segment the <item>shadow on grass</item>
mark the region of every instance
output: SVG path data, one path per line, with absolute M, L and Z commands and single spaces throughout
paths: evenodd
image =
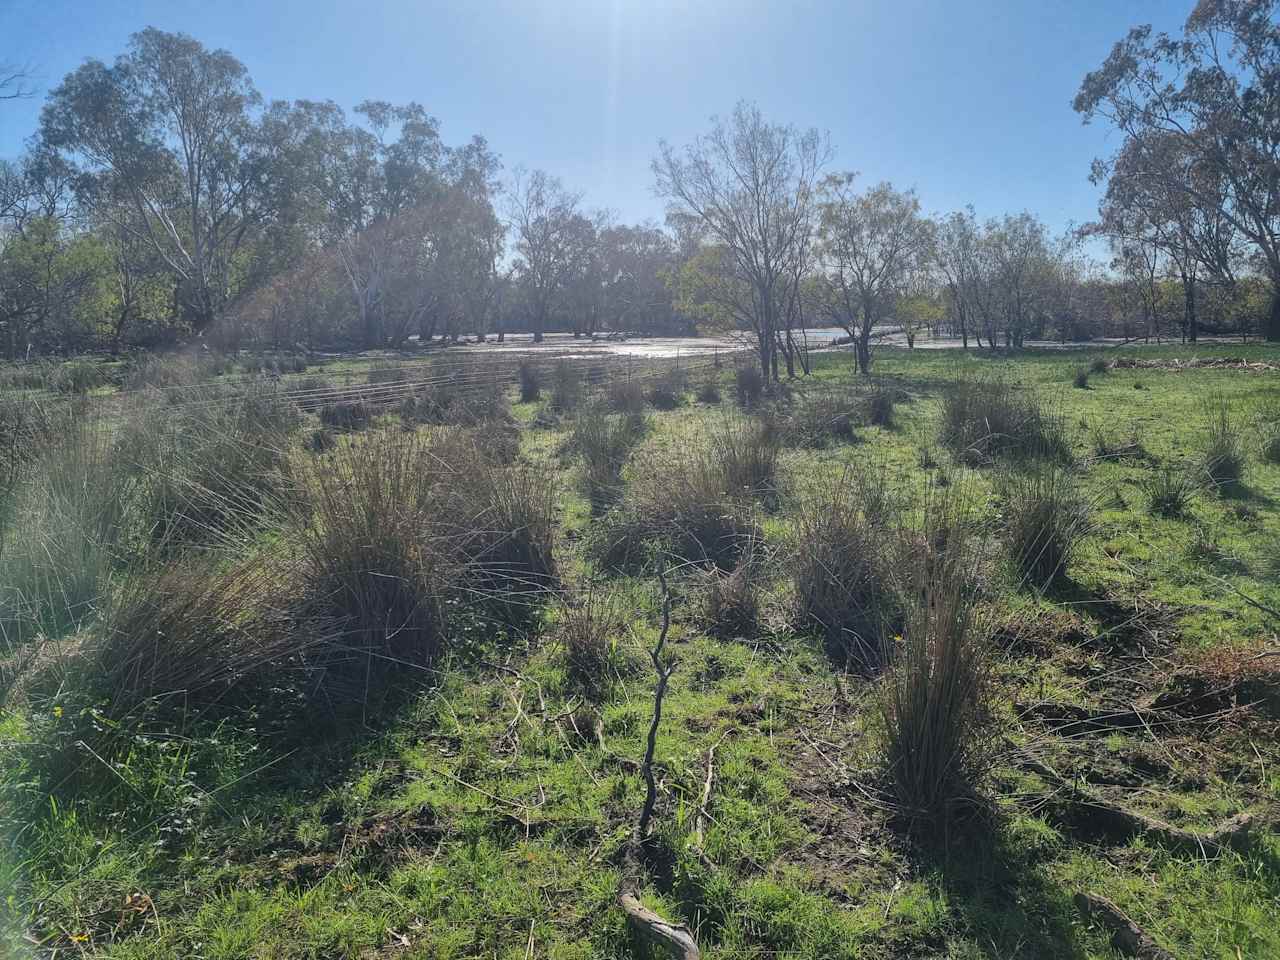
M 916 843 L 910 855 L 919 874 L 935 876 L 946 894 L 949 905 L 963 929 L 963 935 L 970 939 L 984 956 L 995 958 L 1025 957 L 1029 958 L 1052 957 L 1062 960 L 1083 960 L 1088 954 L 1077 942 L 1072 922 L 1074 911 L 1070 891 L 1053 881 L 1039 865 L 1034 844 L 1021 843 L 1010 826 L 988 816 L 975 818 L 954 829 L 948 840 Z

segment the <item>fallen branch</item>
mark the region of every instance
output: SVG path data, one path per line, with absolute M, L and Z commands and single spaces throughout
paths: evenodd
M 663 701 L 669 680 L 675 668 L 673 664 L 663 664 L 662 654 L 670 628 L 671 594 L 664 572 L 660 566 L 658 576 L 663 596 L 661 630 L 657 641 L 650 654 L 657 680 L 655 688 L 653 712 L 641 771 L 646 781 L 646 796 L 635 831 L 624 850 L 621 879 L 616 901 L 626 916 L 629 926 L 642 938 L 678 960 L 700 960 L 701 953 L 689 929 L 684 924 L 673 924 L 643 905 L 639 898 L 643 869 L 640 852 L 647 839 L 657 797 L 653 766 Z
M 1109 833 L 1127 837 L 1143 835 L 1165 846 L 1194 852 L 1201 855 L 1218 854 L 1229 848 L 1244 852 L 1250 845 L 1252 831 L 1262 823 L 1253 813 L 1242 813 L 1230 818 L 1208 833 L 1189 831 L 1139 813 L 1125 809 L 1065 778 L 1051 768 L 1023 752 L 1018 765 L 1036 774 L 1064 792 L 1066 802 L 1092 824 L 1103 828 Z
M 1174 960 L 1173 955 L 1161 946 L 1135 922 L 1126 915 L 1112 902 L 1101 896 L 1081 892 L 1074 895 L 1073 900 L 1078 910 L 1087 918 L 1097 919 L 1112 932 L 1111 943 L 1119 952 L 1142 960 Z

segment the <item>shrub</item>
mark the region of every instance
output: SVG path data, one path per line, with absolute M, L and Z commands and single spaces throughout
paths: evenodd
M 1173 519 L 1185 516 L 1199 488 L 1197 481 L 1189 475 L 1186 469 L 1170 465 L 1159 469 L 1141 482 L 1140 486 L 1147 498 L 1149 512 L 1157 516 Z
M 677 456 L 652 457 L 637 464 L 630 496 L 594 527 L 589 551 L 601 565 L 631 572 L 649 565 L 657 552 L 666 551 L 682 560 L 732 569 L 745 546 L 758 532 L 752 509 L 741 491 L 728 491 L 724 474 L 708 449 L 699 449 Z
M 1099 357 L 1093 359 L 1089 367 L 1090 372 L 1097 374 L 1107 374 L 1110 368 L 1108 362 L 1103 358 Z
M 1090 372 L 1088 368 L 1082 367 L 1075 372 L 1073 379 L 1073 387 L 1080 389 L 1089 389 L 1089 374 Z
M 898 618 L 889 586 L 892 548 L 889 525 L 891 506 L 883 476 L 859 469 L 847 468 L 838 478 L 824 482 L 805 498 L 793 524 L 789 564 L 798 624 L 803 628 L 816 626 L 823 634 L 829 654 L 843 664 L 874 665 L 878 656 L 878 642 L 884 625 Z
M 961 459 L 970 462 L 983 462 L 999 457 L 1014 459 L 1040 458 L 1064 462 L 1070 459 L 1070 446 L 1061 417 L 1053 414 L 1043 402 L 1030 392 L 1018 391 L 1004 383 L 988 381 L 960 381 L 943 393 L 941 441 Z
M 609 382 L 606 388 L 606 399 L 608 407 L 616 412 L 631 415 L 642 415 L 645 405 L 645 392 L 641 381 L 628 378 Z
M 1233 492 L 1240 487 L 1245 472 L 1245 457 L 1239 437 L 1239 433 L 1226 398 L 1219 396 L 1212 399 L 1208 423 L 1208 435 L 1201 468 L 1209 482 L 1220 491 Z
M 576 410 L 582 401 L 584 394 L 584 385 L 581 370 L 574 362 L 560 358 L 553 367 L 550 406 L 555 413 L 564 413 Z
M 717 404 L 721 402 L 721 391 L 719 378 L 714 373 L 701 380 L 696 391 L 696 398 L 698 402 L 706 404 Z
M 657 410 L 673 410 L 683 402 L 684 394 L 687 389 L 687 374 L 679 368 L 673 368 L 652 379 L 646 392 L 646 399 Z
M 541 397 L 542 381 L 541 375 L 533 359 L 525 358 L 519 362 L 517 369 L 520 402 L 525 403 L 537 401 Z
M 938 827 L 945 824 L 960 806 L 971 802 L 989 757 L 983 734 L 988 720 L 991 662 L 982 624 L 975 616 L 973 569 L 978 559 L 969 536 L 962 501 L 934 492 L 926 509 L 923 560 L 911 566 L 902 595 L 906 601 L 900 632 L 882 634 L 887 672 L 877 687 L 879 711 L 884 731 L 885 760 L 900 814 Z
M 1259 448 L 1261 459 L 1265 462 L 1273 464 L 1280 464 L 1280 422 L 1274 421 L 1264 427 Z
M 370 385 L 390 385 L 407 383 L 410 379 L 410 370 L 406 365 L 394 362 L 385 362 L 371 365 L 366 374 L 366 382 Z
M 764 395 L 766 385 L 762 371 L 757 367 L 750 365 L 738 367 L 735 371 L 735 391 L 737 402 L 744 407 L 752 407 L 758 404 Z
M 1070 558 L 1089 529 L 1089 513 L 1069 475 L 1056 466 L 1044 465 L 1027 471 L 1009 470 L 1001 476 L 998 486 L 1004 505 L 1006 546 L 1010 560 L 1022 583 L 1042 591 L 1063 575 Z
M 75 632 L 94 618 L 109 581 L 113 558 L 125 555 L 128 543 L 127 504 L 138 475 L 114 438 L 112 426 L 100 418 L 58 419 L 57 428 L 33 453 L 0 505 L 8 516 L 0 515 L 0 647 L 22 644 L 41 634 L 52 641 Z

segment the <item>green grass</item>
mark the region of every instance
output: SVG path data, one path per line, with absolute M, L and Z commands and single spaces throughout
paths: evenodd
M 980 791 L 988 807 L 945 839 L 921 837 L 891 816 L 872 678 L 841 672 L 814 631 L 795 622 L 784 553 L 805 495 L 838 478 L 850 463 L 871 465 L 902 507 L 894 523 L 918 525 L 927 486 L 942 482 L 971 496 L 983 623 L 994 624 L 994 743 L 1024 743 L 1115 801 L 1188 828 L 1204 829 L 1237 812 L 1280 804 L 1280 754 L 1273 719 L 1249 710 L 1222 722 L 1190 721 L 1069 738 L 1016 716 L 1011 704 L 1053 699 L 1101 710 L 1149 700 L 1178 672 L 1228 677 L 1274 664 L 1275 658 L 1239 666 L 1280 630 L 1262 607 L 1280 608 L 1280 464 L 1266 462 L 1246 436 L 1244 483 L 1230 491 L 1200 491 L 1182 518 L 1152 514 L 1144 486 L 1162 470 L 1196 462 L 1206 446 L 1208 398 L 1220 396 L 1240 425 L 1280 397 L 1272 377 L 1226 369 L 1110 369 L 1076 391 L 1071 377 L 1091 356 L 1051 351 L 995 358 L 938 351 L 881 350 L 875 375 L 904 394 L 890 427 L 857 424 L 856 442 L 781 449 L 754 556 L 760 627 L 749 637 L 709 635 L 699 600 L 704 573 L 673 570 L 676 604 L 669 649 L 676 661 L 657 747 L 659 857 L 643 893 L 650 906 L 691 926 L 707 958 L 1115 957 L 1105 932 L 1076 915 L 1070 895 L 1082 889 L 1111 898 L 1179 957 L 1264 958 L 1280 955 L 1280 838 L 1206 862 L 1144 840 L 1086 837 L 1057 819 L 1051 790 L 997 749 Z M 645 794 L 639 772 L 653 689 L 645 651 L 657 635 L 660 596 L 648 570 L 626 575 L 596 569 L 584 547 L 601 520 L 576 482 L 555 484 L 559 578 L 576 591 L 588 580 L 624 612 L 611 634 L 610 682 L 586 698 L 562 642 L 563 607 L 548 602 L 517 630 L 457 612 L 436 670 L 366 717 L 299 711 L 289 690 L 209 714 L 174 711 L 125 727 L 110 769 L 86 751 L 103 706 L 58 687 L 8 691 L 0 725 L 0 955 L 244 958 L 644 957 L 614 904 L 620 854 Z M 1073 448 L 1078 496 L 1093 507 L 1090 531 L 1043 595 L 1025 591 L 1001 561 L 1002 504 L 996 467 L 959 464 L 938 440 L 942 394 L 949 383 L 981 376 L 1036 392 L 1062 417 Z M 693 403 L 656 413 L 620 474 L 624 504 L 640 464 L 653 466 L 707 441 L 726 416 L 717 406 Z M 520 462 L 576 476 L 572 413 L 543 429 L 530 425 L 546 400 L 512 406 L 520 431 Z M 1215 355 L 1280 360 L 1273 347 L 1181 345 L 1105 353 L 1107 360 Z M 795 402 L 858 384 L 849 354 L 821 354 Z M 1095 457 L 1097 429 L 1140 441 L 1144 456 Z M 232 552 L 285 549 L 269 519 Z M 694 835 L 711 746 L 716 774 L 700 846 Z M 107 581 L 153 575 L 112 553 Z M 732 396 L 733 369 L 720 371 L 724 407 Z

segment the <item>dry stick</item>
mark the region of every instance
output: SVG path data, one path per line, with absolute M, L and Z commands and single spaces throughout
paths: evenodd
M 1144 960 L 1174 960 L 1173 955 L 1161 946 L 1135 922 L 1121 911 L 1115 904 L 1101 896 L 1081 892 L 1074 895 L 1073 900 L 1078 910 L 1087 918 L 1095 918 L 1112 932 L 1111 944 L 1121 953 Z
M 638 878 L 641 873 L 639 849 L 647 836 L 656 800 L 656 785 L 653 774 L 653 763 L 663 698 L 675 664 L 663 666 L 661 656 L 670 627 L 671 594 L 661 565 L 658 570 L 658 578 L 663 592 L 662 625 L 658 640 L 650 654 L 657 677 L 654 700 L 653 716 L 649 731 L 645 755 L 641 766 L 646 782 L 646 798 L 635 833 L 625 848 L 622 875 L 616 900 L 634 931 L 653 946 L 680 960 L 700 960 L 701 953 L 688 927 L 682 924 L 673 924 L 643 905 L 639 900 L 640 884 Z

